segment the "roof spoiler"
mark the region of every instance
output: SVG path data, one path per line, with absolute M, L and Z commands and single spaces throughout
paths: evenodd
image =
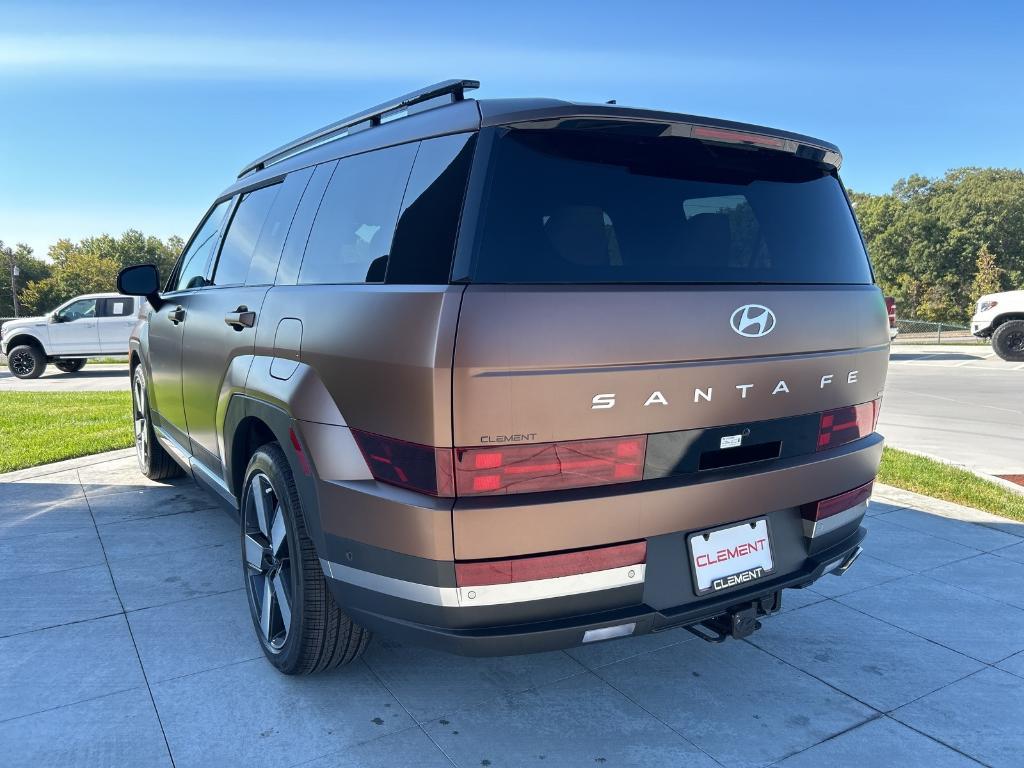
M 366 123 L 366 128 L 378 126 L 382 123 L 405 116 L 402 111 L 442 97 L 447 97 L 445 104 L 464 100 L 466 91 L 479 88 L 479 81 L 467 79 L 451 79 L 418 89 L 337 121 L 298 138 L 260 157 L 243 167 L 238 178 L 260 170 L 318 144 L 344 136 L 361 123 Z

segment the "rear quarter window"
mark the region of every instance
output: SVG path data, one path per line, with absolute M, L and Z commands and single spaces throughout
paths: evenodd
M 688 283 L 868 284 L 873 279 L 860 236 L 839 179 L 817 164 L 780 153 L 711 145 L 683 137 L 654 138 L 581 131 L 500 129 L 487 163 L 487 183 L 472 254 L 471 281 L 489 283 Z
M 338 162 L 324 194 L 310 232 L 298 278 L 298 284 L 383 282 L 397 219 L 418 144 L 411 143 L 344 158 Z

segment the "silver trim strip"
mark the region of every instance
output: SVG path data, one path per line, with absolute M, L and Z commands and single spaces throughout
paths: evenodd
M 322 559 L 320 563 L 326 575 L 333 579 L 367 589 L 407 600 L 445 607 L 465 607 L 498 605 L 562 597 L 644 583 L 646 564 L 641 564 L 582 574 L 523 582 L 473 587 L 440 587 L 402 580 L 354 568 Z
M 867 506 L 866 501 L 855 506 L 817 522 L 805 520 L 802 521 L 804 535 L 810 538 L 827 534 L 842 527 L 858 520 L 866 514 Z

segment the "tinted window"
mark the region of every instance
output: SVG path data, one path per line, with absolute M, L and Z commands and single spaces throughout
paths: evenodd
M 346 283 L 383 282 L 397 217 L 416 150 L 416 144 L 407 144 L 341 159 L 336 168 L 325 193 L 308 239 L 298 283 Z
M 176 273 L 172 278 L 173 285 L 168 287 L 172 290 L 181 290 L 206 284 L 207 269 L 222 219 L 227 211 L 230 201 L 226 200 L 217 205 L 208 215 L 194 236 L 187 249 L 180 258 Z
M 243 194 L 231 220 L 224 238 L 213 279 L 215 285 L 232 285 L 244 283 L 267 215 L 281 187 L 280 183 Z
M 338 162 L 332 161 L 317 166 L 308 180 L 286 238 L 275 282 L 280 285 L 292 285 L 296 283 L 304 252 L 312 224 L 320 205 L 328 183 Z
M 128 297 L 104 298 L 101 303 L 100 317 L 124 317 L 132 314 L 134 307 L 132 298 Z
M 474 143 L 472 134 L 460 134 L 422 141 L 416 156 L 391 249 L 386 278 L 388 283 L 423 284 L 446 284 L 449 280 L 451 266 Z
M 277 270 L 284 242 L 300 199 L 312 173 L 312 169 L 305 169 L 289 174 L 281 185 L 264 223 L 251 260 L 247 277 L 245 281 L 247 285 L 263 285 L 272 284 Z
M 811 162 L 783 154 L 709 145 L 683 137 L 656 138 L 561 130 L 508 130 L 496 141 L 489 167 L 488 192 L 475 251 L 471 278 L 477 282 L 572 283 L 870 283 L 872 278 L 862 243 L 839 180 Z

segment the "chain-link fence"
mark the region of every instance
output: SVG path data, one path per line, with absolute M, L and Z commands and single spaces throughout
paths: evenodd
M 972 335 L 969 328 L 965 326 L 945 323 L 938 323 L 901 318 L 897 318 L 896 323 L 899 332 L 893 343 L 939 344 L 944 343 L 986 343 Z

